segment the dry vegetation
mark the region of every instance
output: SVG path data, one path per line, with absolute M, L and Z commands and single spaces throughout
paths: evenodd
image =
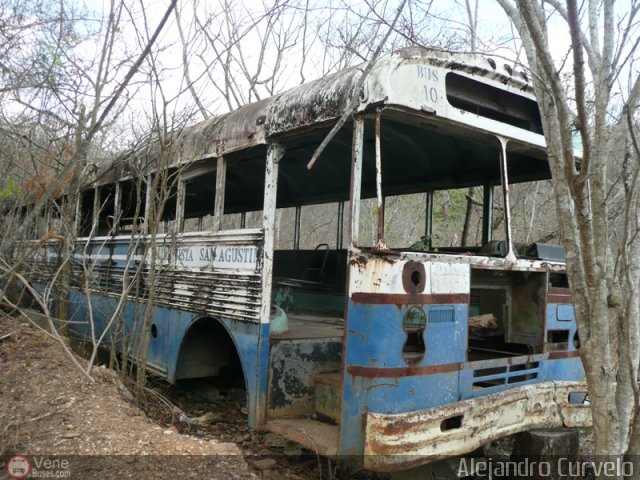
M 175 429 L 165 428 L 153 422 L 134 403 L 130 393 L 123 386 L 115 373 L 105 368 L 96 368 L 94 373 L 95 383 L 91 384 L 84 381 L 54 342 L 25 324 L 5 316 L 0 326 L 0 337 L 4 338 L 0 344 L 0 455 L 62 455 L 71 460 L 72 478 L 173 478 L 186 471 L 195 477 L 208 478 L 215 472 L 215 478 L 253 478 L 254 474 L 236 445 L 177 433 Z
M 26 323 L 3 315 L 0 319 L 0 445 L 0 479 L 4 480 L 7 459 L 13 455 L 25 455 L 32 458 L 64 459 L 70 461 L 71 479 L 102 478 L 202 478 L 231 479 L 258 478 L 303 480 L 333 478 L 354 478 L 370 480 L 380 477 L 365 470 L 354 476 L 338 474 L 335 464 L 304 450 L 276 434 L 250 430 L 247 424 L 244 391 L 231 388 L 214 400 L 202 398 L 202 389 L 192 383 L 175 386 L 159 383 L 148 394 L 143 409 L 137 407 L 132 395 L 115 372 L 99 365 L 93 372 L 94 383 L 87 382 L 64 353 L 58 343 Z

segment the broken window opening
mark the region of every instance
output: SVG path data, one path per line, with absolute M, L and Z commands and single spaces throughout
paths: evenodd
M 94 199 L 96 191 L 94 188 L 90 188 L 81 192 L 79 202 L 79 216 L 77 224 L 78 237 L 88 237 L 91 233 L 93 224 L 94 212 Z
M 99 202 L 98 223 L 96 231 L 96 236 L 102 236 L 112 234 L 114 233 L 115 215 L 115 203 L 116 188 L 115 184 L 102 185 L 98 190 L 99 192 Z
M 471 272 L 471 283 L 468 328 L 468 361 L 502 358 L 543 352 L 544 342 L 546 295 L 546 272 L 523 272 L 492 270 L 485 270 L 473 268 Z
M 483 117 L 501 122 L 536 133 L 542 134 L 542 125 L 540 113 L 536 101 L 511 92 L 505 91 L 459 74 L 454 72 L 448 72 L 445 78 L 448 102 L 454 107 Z
M 145 218 L 146 204 L 145 206 L 147 185 L 140 177 L 136 179 L 126 180 L 120 183 L 121 196 L 120 201 L 120 218 L 118 224 L 118 233 L 140 232 L 145 222 Z
M 186 232 L 199 231 L 212 231 L 215 225 L 214 220 L 216 192 L 216 183 L 217 173 L 215 168 L 207 172 L 194 178 L 190 178 L 184 181 L 184 226 L 183 230 Z

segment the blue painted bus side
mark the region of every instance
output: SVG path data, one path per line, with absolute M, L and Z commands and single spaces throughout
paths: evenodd
M 345 340 L 345 360 L 340 429 L 340 453 L 344 455 L 363 455 L 365 419 L 366 413 L 402 413 L 422 410 L 501 391 L 518 386 L 550 380 L 584 380 L 584 372 L 575 348 L 572 343 L 565 358 L 552 359 L 553 355 L 538 355 L 524 361 L 514 357 L 517 368 L 506 366 L 503 374 L 479 376 L 480 365 L 501 366 L 500 360 L 488 360 L 484 362 L 466 362 L 468 313 L 468 304 L 422 305 L 429 320 L 423 334 L 426 348 L 424 356 L 416 365 L 408 366 L 402 355 L 402 349 L 407 337 L 402 327 L 402 319 L 408 306 L 359 304 L 349 300 Z M 573 333 L 576 329 L 571 306 L 549 304 L 547 308 L 548 328 L 569 327 Z M 483 388 L 474 387 L 478 382 L 505 378 L 504 384 Z M 561 321 L 555 314 L 561 312 Z

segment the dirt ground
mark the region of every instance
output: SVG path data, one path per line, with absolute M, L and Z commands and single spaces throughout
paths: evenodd
M 234 479 L 257 478 L 306 480 L 311 479 L 339 478 L 333 465 L 275 434 L 251 431 L 247 425 L 244 390 L 227 386 L 200 385 L 186 382 L 175 386 L 156 381 L 148 396 L 144 410 L 136 406 L 130 392 L 124 387 L 116 373 L 102 366 L 93 369 L 94 384 L 85 381 L 56 342 L 28 324 L 0 314 L 0 480 L 8 479 L 7 462 L 14 456 L 25 456 L 32 470 L 30 475 L 51 478 L 199 478 Z M 365 479 L 377 478 L 372 473 L 360 472 L 356 478 Z
M 213 478 L 210 473 L 215 471 L 215 478 L 256 478 L 255 470 L 250 467 L 235 444 L 176 433 L 176 428 L 164 428 L 146 416 L 144 412 L 135 406 L 131 394 L 122 385 L 115 373 L 103 367 L 94 368 L 95 383 L 86 383 L 57 344 L 41 332 L 12 318 L 3 317 L 0 321 L 0 338 L 11 335 L 0 340 L 0 453 L 3 459 L 0 468 L 0 478 L 7 474 L 6 463 L 10 455 L 24 455 L 31 459 L 32 468 L 41 454 L 50 460 L 68 459 L 71 478 L 176 478 L 188 468 L 190 478 Z

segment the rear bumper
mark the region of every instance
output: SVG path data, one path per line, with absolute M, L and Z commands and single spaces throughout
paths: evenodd
M 365 468 L 376 471 L 391 471 L 405 469 L 445 458 L 469 453 L 490 441 L 527 430 L 566 427 L 591 427 L 591 411 L 589 405 L 569 403 L 570 393 L 584 393 L 588 390 L 585 382 L 544 382 L 511 389 L 501 392 L 430 409 L 399 414 L 368 413 L 366 419 L 365 453 L 364 462 Z

